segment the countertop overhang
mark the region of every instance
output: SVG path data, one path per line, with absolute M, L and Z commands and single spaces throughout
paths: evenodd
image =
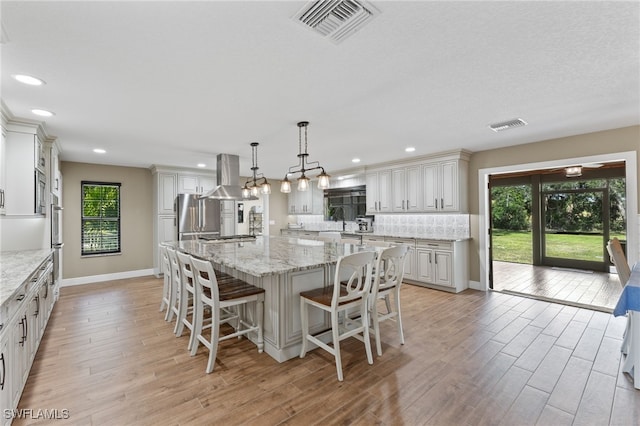
M 16 292 L 34 271 L 53 253 L 53 249 L 37 249 L 35 250 L 5 251 L 0 251 L 0 307 L 14 296 Z

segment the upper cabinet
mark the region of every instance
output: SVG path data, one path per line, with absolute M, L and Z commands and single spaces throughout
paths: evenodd
M 2 198 L 5 215 L 45 215 L 47 200 L 47 164 L 43 142 L 37 126 L 22 124 L 10 125 L 9 123 L 4 144 L 3 168 L 5 176 Z
M 202 194 L 216 187 L 216 178 L 212 175 L 191 174 L 179 173 L 178 176 L 178 193 Z
M 366 201 L 367 207 L 366 209 L 368 214 L 383 213 L 392 212 L 392 178 L 391 180 L 392 174 L 391 170 L 381 170 L 379 171 L 375 171 L 367 172 L 365 177 L 366 183 Z
M 455 213 L 467 213 L 467 181 L 469 152 L 464 150 L 457 150 L 402 163 L 389 163 L 388 167 L 381 166 L 366 172 L 367 214 L 392 213 L 448 212 Z
M 294 184 L 288 196 L 288 214 L 314 214 L 318 215 L 323 214 L 324 204 L 324 191 L 318 188 L 315 182 L 311 182 L 307 191 L 298 191 Z
M 467 165 L 467 161 L 455 160 L 449 160 L 446 161 L 430 163 L 423 165 L 424 187 L 424 210 L 430 212 L 467 212 L 467 193 L 466 189 Z
M 0 138 L 0 215 L 5 213 L 5 195 L 6 169 L 5 161 L 6 157 L 6 132 L 3 126 Z
M 50 149 L 50 158 L 49 177 L 50 187 L 51 193 L 61 198 L 62 188 L 62 178 L 60 170 L 60 161 L 59 157 L 60 153 L 60 149 L 56 142 L 52 142 Z
M 422 210 L 422 189 L 423 185 L 422 174 L 420 165 L 414 165 L 410 166 L 397 168 L 392 169 L 392 212 L 417 212 Z

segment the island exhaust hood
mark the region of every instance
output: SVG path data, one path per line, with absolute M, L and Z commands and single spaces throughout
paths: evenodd
M 239 156 L 228 154 L 217 154 L 216 173 L 218 186 L 205 194 L 200 198 L 207 198 L 225 200 L 243 200 L 241 189 L 240 183 L 239 164 Z

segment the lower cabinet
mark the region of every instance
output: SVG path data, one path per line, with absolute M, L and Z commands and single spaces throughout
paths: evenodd
M 0 414 L 0 425 L 10 425 L 12 420 L 11 416 L 5 415 L 5 410 L 16 410 L 52 309 L 55 302 L 52 258 L 50 256 L 23 284 L 12 299 L 5 302 L 1 308 L 7 321 L 0 330 L 0 402 L 3 410 Z
M 410 258 L 405 265 L 405 278 L 408 282 L 457 293 L 468 288 L 468 250 L 466 241 L 447 241 L 425 240 L 416 240 L 415 251 L 407 253 Z M 410 261 L 415 261 L 415 267 L 407 269 Z

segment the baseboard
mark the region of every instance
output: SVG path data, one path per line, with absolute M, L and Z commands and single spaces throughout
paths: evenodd
M 154 274 L 154 269 L 145 269 L 143 270 L 129 271 L 117 273 L 97 275 L 81 277 L 66 279 L 62 279 L 60 287 L 64 287 L 73 286 L 115 280 L 145 276 Z
M 486 289 L 482 287 L 482 286 L 481 282 L 477 281 L 471 281 L 470 279 L 469 284 L 469 288 L 472 289 L 482 291 L 486 291 Z

